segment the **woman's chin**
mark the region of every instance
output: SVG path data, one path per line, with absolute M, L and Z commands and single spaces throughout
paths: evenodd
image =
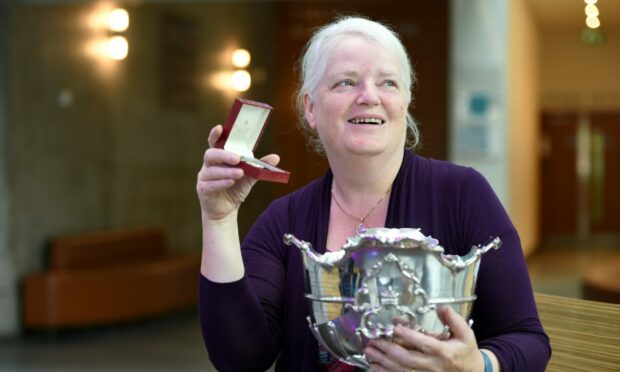
M 386 146 L 374 143 L 367 143 L 363 144 L 359 144 L 351 147 L 347 149 L 349 153 L 359 156 L 375 156 L 380 155 L 384 153 L 388 150 Z

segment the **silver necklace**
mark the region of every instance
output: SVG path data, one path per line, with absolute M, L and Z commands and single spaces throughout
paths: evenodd
M 365 216 L 361 217 L 357 217 L 351 214 L 345 210 L 336 197 L 332 187 L 331 194 L 333 199 L 336 203 L 340 210 L 348 216 L 356 220 L 360 220 L 360 223 L 355 230 L 358 235 L 362 234 L 367 231 L 368 227 L 365 223 L 365 219 L 368 218 L 379 205 L 387 196 L 391 190 L 391 185 L 385 194 L 369 211 Z

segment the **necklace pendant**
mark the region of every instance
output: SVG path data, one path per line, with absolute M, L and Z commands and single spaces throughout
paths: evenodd
M 363 222 L 357 226 L 356 231 L 357 235 L 359 235 L 364 234 L 367 230 L 368 229 L 367 225 Z

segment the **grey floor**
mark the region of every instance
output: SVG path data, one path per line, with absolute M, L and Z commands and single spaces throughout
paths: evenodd
M 60 332 L 56 334 L 46 333 L 27 334 L 20 338 L 0 340 L 0 371 L 216 371 L 210 363 L 201 338 L 197 312 L 185 312 L 135 324 L 105 327 L 86 330 Z
M 0 371 L 214 371 L 202 342 L 197 314 L 196 312 L 187 312 L 134 324 L 49 334 L 34 333 L 11 339 L 0 339 Z M 535 291 L 552 294 L 577 298 L 581 296 L 581 277 L 592 264 L 620 255 L 620 248 L 564 247 L 559 246 L 541 249 L 528 258 L 527 262 Z
M 582 298 L 582 279 L 588 271 L 596 268 L 598 263 L 606 263 L 609 259 L 620 257 L 620 241 L 615 240 L 610 242 L 597 242 L 586 244 L 551 245 L 537 251 L 527 259 L 528 268 L 534 291 L 554 295 L 577 298 Z

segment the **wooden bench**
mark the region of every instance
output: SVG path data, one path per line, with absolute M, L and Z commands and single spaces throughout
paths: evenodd
M 200 253 L 174 254 L 166 250 L 164 230 L 160 228 L 144 228 L 119 231 L 111 231 L 58 237 L 52 240 L 48 252 L 48 267 L 46 271 L 26 276 L 22 284 L 22 315 L 24 327 L 28 329 L 39 328 L 57 329 L 108 324 L 146 318 L 189 307 L 196 306 L 200 259 Z
M 552 356 L 546 371 L 620 371 L 620 305 L 615 304 L 561 297 L 536 293 L 536 300 L 540 317 L 546 332 L 550 338 L 552 349 Z

